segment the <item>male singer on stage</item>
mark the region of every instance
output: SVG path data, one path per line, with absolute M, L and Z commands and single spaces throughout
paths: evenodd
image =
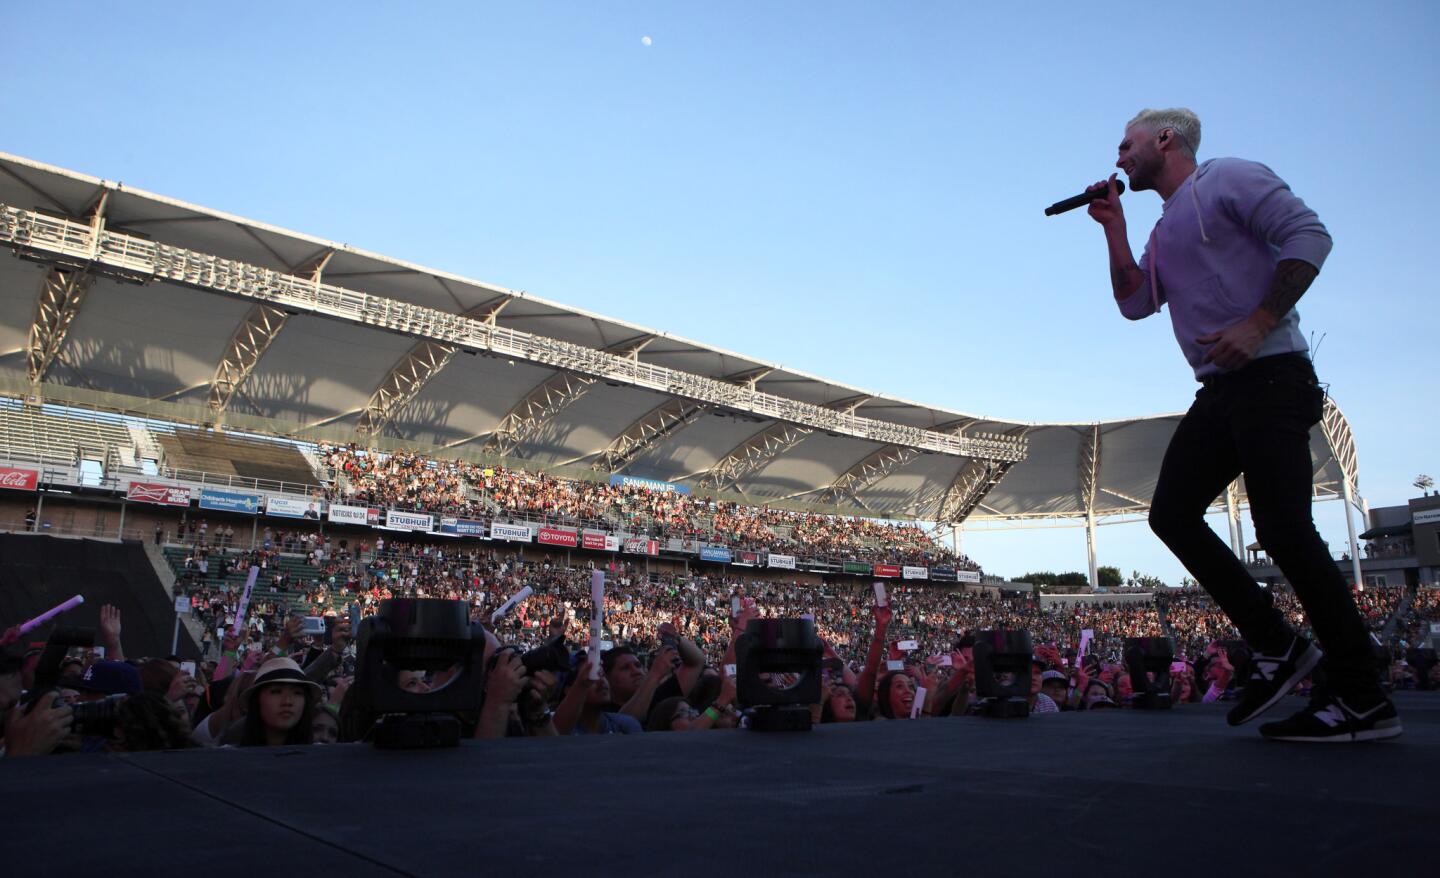
M 1134 321 L 1168 308 L 1175 335 L 1201 386 L 1172 439 L 1162 464 L 1148 520 L 1153 530 L 1230 617 L 1253 650 L 1252 673 L 1228 719 L 1233 726 L 1249 722 L 1275 705 L 1318 665 L 1324 680 L 1307 707 L 1289 718 L 1259 727 L 1266 738 L 1295 741 L 1363 741 L 1400 735 L 1400 718 L 1382 690 L 1370 639 L 1345 581 L 1314 526 L 1311 511 L 1312 476 L 1309 431 L 1320 418 L 1324 401 L 1294 307 L 1316 277 L 1333 243 L 1321 220 L 1267 166 L 1233 157 L 1196 162 L 1201 121 L 1188 109 L 1144 110 L 1127 124 L 1116 165 L 1127 174 L 1132 191 L 1155 190 L 1165 203 L 1138 264 L 1134 261 L 1114 176 L 1089 188 L 1108 190 L 1089 205 L 1089 214 L 1105 229 L 1114 297 L 1123 316 Z M 1203 519 L 1208 507 L 1243 472 L 1258 541 L 1283 571 L 1306 611 L 1319 645 L 1295 633 L 1241 562 Z

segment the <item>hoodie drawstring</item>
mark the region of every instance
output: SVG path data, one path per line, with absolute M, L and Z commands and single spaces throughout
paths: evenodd
M 1191 186 L 1190 193 L 1192 202 L 1195 208 L 1202 242 L 1207 244 L 1211 242 L 1205 231 L 1203 220 L 1203 215 L 1196 191 L 1199 175 L 1198 167 L 1191 181 Z

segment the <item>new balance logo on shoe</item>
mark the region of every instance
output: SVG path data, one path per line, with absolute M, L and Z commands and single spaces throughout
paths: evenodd
M 1256 656 L 1255 661 L 1256 672 L 1255 677 L 1263 677 L 1265 681 L 1273 682 L 1275 674 L 1281 664 L 1281 660 L 1262 659 Z
M 1318 711 L 1314 714 L 1315 718 L 1331 728 L 1334 728 L 1346 720 L 1344 711 L 1337 704 L 1331 704 L 1326 706 L 1324 710 Z

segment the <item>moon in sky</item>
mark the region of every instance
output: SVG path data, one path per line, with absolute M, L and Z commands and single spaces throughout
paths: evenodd
M 641 41 L 642 45 L 648 47 L 652 45 L 653 41 L 650 36 L 646 35 L 647 36 L 642 36 Z

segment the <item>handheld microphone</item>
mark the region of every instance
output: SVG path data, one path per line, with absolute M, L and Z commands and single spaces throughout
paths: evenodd
M 1044 212 L 1045 216 L 1054 216 L 1082 206 L 1087 206 L 1093 199 L 1106 197 L 1107 189 L 1103 187 L 1095 190 L 1084 192 L 1078 195 L 1057 202 L 1046 208 Z M 1123 193 L 1126 189 L 1123 181 L 1117 178 L 1115 182 L 1117 189 L 1117 194 Z

